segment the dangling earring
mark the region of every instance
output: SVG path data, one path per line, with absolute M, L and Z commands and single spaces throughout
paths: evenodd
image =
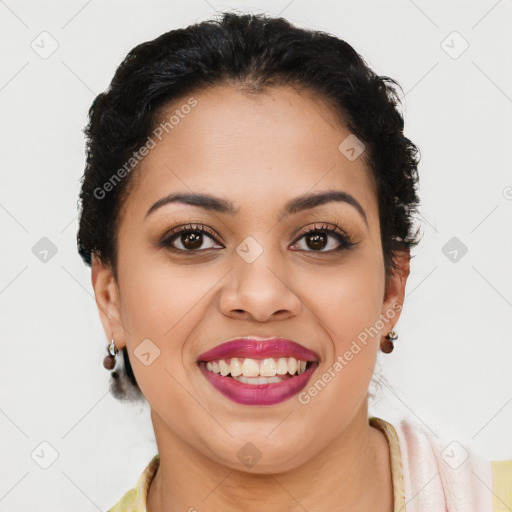
M 107 346 L 107 351 L 109 355 L 106 356 L 103 361 L 103 364 L 106 369 L 111 370 L 115 367 L 116 363 L 116 357 L 119 350 L 115 345 L 113 337 L 111 341 Z
M 393 351 L 394 347 L 394 343 L 398 337 L 398 336 L 394 330 L 391 330 L 385 337 L 380 346 L 382 352 L 386 353 L 390 353 Z

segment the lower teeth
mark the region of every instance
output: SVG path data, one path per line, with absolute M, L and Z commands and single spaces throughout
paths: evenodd
M 252 377 L 250 378 L 242 376 L 231 376 L 233 379 L 243 383 L 256 385 L 261 384 L 266 384 L 277 383 L 286 380 L 282 378 L 277 376 L 269 377 Z

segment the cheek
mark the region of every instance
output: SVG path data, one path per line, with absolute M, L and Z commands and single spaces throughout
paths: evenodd
M 361 252 L 357 258 L 353 258 L 334 271 L 316 278 L 314 288 L 303 289 L 308 302 L 315 308 L 314 313 L 321 321 L 328 335 L 333 339 L 335 352 L 343 352 L 349 348 L 351 341 L 356 339 L 363 332 L 375 325 L 380 316 L 384 291 L 384 271 L 382 263 L 377 256 Z
M 313 321 L 320 325 L 325 345 L 330 344 L 323 352 L 325 356 L 323 363 L 306 386 L 298 396 L 298 403 L 302 405 L 296 409 L 294 419 L 296 424 L 307 425 L 318 434 L 310 441 L 316 449 L 321 449 L 341 431 L 348 426 L 366 399 L 375 364 L 380 338 L 378 334 L 371 336 L 366 334 L 379 318 L 382 301 L 383 279 L 378 262 L 365 261 L 361 258 L 353 264 L 348 264 L 336 273 L 336 277 L 324 278 L 308 297 L 315 306 Z M 317 427 L 319 420 L 323 428 Z
M 155 337 L 155 339 L 173 338 L 176 330 L 180 328 L 181 324 L 189 322 L 189 317 L 193 317 L 202 300 L 208 300 L 205 296 L 215 281 L 215 276 L 208 270 L 200 272 L 195 271 L 188 265 L 173 264 L 166 260 L 162 252 L 157 256 L 142 249 L 137 253 L 125 251 L 119 259 L 119 278 L 122 298 L 121 302 L 124 320 L 130 333 L 134 333 L 138 336 Z
M 315 305 L 314 316 L 324 332 L 324 339 L 330 341 L 330 346 L 324 350 L 325 359 L 320 368 L 299 396 L 299 403 L 304 404 L 303 421 L 309 421 L 314 417 L 323 418 L 328 429 L 327 437 L 346 425 L 358 409 L 367 394 L 368 387 L 372 377 L 380 340 L 380 333 L 375 328 L 380 316 L 384 283 L 383 269 L 377 261 L 360 259 L 341 269 L 336 275 L 322 281 L 322 286 L 315 287 L 315 291 L 309 293 L 309 300 Z
M 164 382 L 169 382 L 171 373 L 180 381 L 190 377 L 187 372 L 197 370 L 185 353 L 191 332 L 199 325 L 204 314 L 204 305 L 208 300 L 208 292 L 216 281 L 211 274 L 203 275 L 199 278 L 194 274 L 182 272 L 178 269 L 170 270 L 170 266 L 146 265 L 140 259 L 138 262 L 125 260 L 124 270 L 119 267 L 119 278 L 121 293 L 121 310 L 122 318 L 127 334 L 126 341 L 130 356 L 130 361 L 138 383 L 146 396 L 151 395 L 155 388 L 160 388 Z

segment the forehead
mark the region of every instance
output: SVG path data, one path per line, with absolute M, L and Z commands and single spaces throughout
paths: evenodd
M 174 191 L 187 192 L 205 192 L 224 197 L 240 205 L 249 202 L 269 208 L 274 199 L 282 201 L 317 189 L 339 189 L 355 195 L 359 201 L 368 205 L 375 200 L 373 179 L 364 159 L 364 154 L 354 160 L 349 158 L 338 148 L 351 134 L 331 105 L 307 90 L 300 91 L 289 86 L 272 87 L 257 93 L 250 93 L 232 85 L 221 85 L 189 95 L 174 102 L 161 112 L 158 136 L 152 135 L 155 144 L 135 171 L 129 199 L 131 211 L 139 209 L 144 213 L 159 198 Z

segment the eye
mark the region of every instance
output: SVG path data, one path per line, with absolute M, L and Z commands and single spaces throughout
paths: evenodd
M 196 224 L 188 224 L 173 229 L 165 235 L 163 239 L 157 244 L 161 247 L 165 247 L 176 252 L 200 252 L 212 249 L 223 248 L 223 245 L 214 245 L 217 241 L 215 233 L 209 227 Z M 348 249 L 356 244 L 339 226 L 335 225 L 335 229 L 326 224 L 319 225 L 315 225 L 307 230 L 299 236 L 291 247 L 296 250 L 304 250 L 307 252 L 336 252 Z M 298 242 L 304 239 L 306 246 L 304 249 Z M 205 247 L 204 244 L 209 240 L 209 245 Z
M 197 225 L 189 225 L 185 225 L 174 229 L 163 238 L 158 244 L 159 246 L 166 247 L 172 250 L 186 252 L 199 252 L 205 250 L 216 248 L 222 248 L 222 246 L 209 245 L 200 249 L 208 239 L 212 242 L 217 242 L 213 231 L 209 227 Z
M 351 239 L 339 226 L 335 225 L 335 230 L 328 225 L 324 224 L 319 226 L 316 225 L 310 228 L 298 238 L 292 247 L 298 247 L 299 250 L 306 250 L 306 252 L 335 252 L 345 250 L 357 244 L 351 240 Z M 306 249 L 299 247 L 298 242 L 303 238 L 306 245 Z M 308 251 L 307 247 L 313 249 Z

